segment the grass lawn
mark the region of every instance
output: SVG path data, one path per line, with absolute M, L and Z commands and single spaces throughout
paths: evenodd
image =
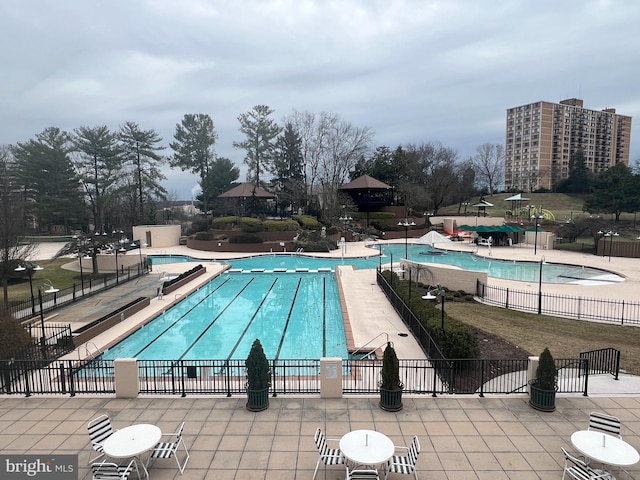
M 67 258 L 57 258 L 59 259 L 39 261 L 38 263 L 44 270 L 33 272 L 32 280 L 34 295 L 37 298 L 38 287 L 42 286 L 48 279 L 55 287 L 61 289 L 75 284 L 80 285 L 81 281 L 80 272 L 61 268 L 62 265 L 73 262 L 73 259 Z M 26 274 L 22 279 L 9 283 L 8 296 L 10 301 L 18 301 L 30 298 L 30 288 L 28 276 Z M 84 281 L 88 281 L 90 272 L 84 272 Z
M 559 358 L 578 358 L 580 352 L 610 347 L 618 348 L 621 352 L 621 368 L 630 374 L 640 375 L 640 327 L 616 325 L 532 314 L 474 303 L 449 302 L 446 307 L 447 314 L 460 321 L 498 336 L 536 356 L 540 354 L 545 347 L 549 348 L 553 356 Z

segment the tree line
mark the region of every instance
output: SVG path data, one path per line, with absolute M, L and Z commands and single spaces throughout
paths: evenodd
M 216 197 L 237 184 L 241 171 L 232 160 L 216 155 L 218 136 L 213 119 L 207 114 L 185 114 L 175 128 L 175 133 L 168 150 L 156 129 L 146 129 L 129 120 L 114 131 L 104 125 L 79 127 L 70 132 L 51 126 L 27 141 L 3 147 L 0 156 L 4 169 L 8 191 L 20 212 L 11 218 L 23 231 L 63 233 L 76 230 L 105 232 L 115 228 L 128 230 L 134 224 L 157 223 L 159 206 L 169 195 L 161 183 L 166 179 L 162 169 L 167 165 L 197 174 L 201 192 L 198 198 L 203 211 L 215 214 L 220 205 Z M 486 144 L 479 147 L 475 156 L 463 161 L 455 150 L 434 142 L 398 146 L 393 150 L 385 146 L 373 148 L 373 132 L 367 127 L 358 127 L 331 113 L 293 112 L 278 123 L 273 118 L 274 110 L 264 104 L 237 116 L 243 139 L 232 144 L 244 154 L 248 182 L 268 189 L 277 195 L 280 214 L 301 209 L 329 218 L 339 212 L 345 200 L 338 195 L 339 186 L 365 173 L 393 186 L 412 207 L 436 212 L 443 205 L 470 198 L 479 188 L 490 193 L 500 186 L 503 164 L 503 146 Z

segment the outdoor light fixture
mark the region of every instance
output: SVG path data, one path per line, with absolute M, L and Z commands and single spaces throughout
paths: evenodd
M 542 214 L 537 214 L 531 216 L 532 221 L 535 221 L 535 227 L 534 248 L 534 255 L 538 254 L 537 253 L 537 244 L 538 230 L 540 226 L 538 222 L 538 220 L 544 218 Z
M 444 331 L 444 321 L 445 303 L 446 291 L 442 288 L 439 293 L 441 300 L 441 329 L 443 333 Z
M 408 261 L 408 228 L 411 226 L 416 226 L 415 222 L 408 223 L 407 219 L 405 217 L 404 221 L 399 222 L 397 226 L 401 226 L 405 228 L 405 257 Z
M 542 271 L 543 265 L 546 265 L 545 257 L 543 256 L 540 261 L 539 264 L 539 280 L 538 301 L 538 315 L 542 314 L 541 313 L 542 307 Z
M 344 226 L 343 232 L 344 234 L 344 240 L 342 245 L 343 249 L 343 256 L 347 251 L 347 244 L 346 246 L 347 238 L 347 224 L 353 220 L 354 219 L 350 216 L 344 215 L 339 218 L 339 221 L 343 222 Z
M 43 270 L 43 268 L 38 265 L 34 267 L 30 264 L 27 266 L 19 265 L 13 270 L 20 272 L 27 271 L 28 275 L 29 282 L 30 288 L 30 295 L 31 301 L 32 315 L 35 315 L 35 300 L 33 292 L 33 281 L 32 283 L 33 272 Z
M 606 252 L 606 243 L 607 243 L 606 239 L 608 238 L 610 239 L 609 244 L 609 262 L 611 261 L 612 251 L 613 237 L 618 237 L 619 235 L 618 233 L 612 230 L 610 230 L 606 232 L 600 231 L 597 232 L 598 234 L 603 236 L 604 237 L 603 250 L 603 256 L 605 256 Z

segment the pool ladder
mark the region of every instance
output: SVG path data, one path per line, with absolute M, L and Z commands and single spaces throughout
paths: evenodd
M 349 353 L 353 359 L 359 353 L 363 354 L 362 357 L 358 358 L 360 360 L 368 358 L 373 354 L 374 354 L 377 349 L 385 346 L 389 341 L 389 334 L 385 332 L 382 332 L 354 351 Z M 382 336 L 386 337 L 385 338 L 385 342 L 377 347 L 373 349 L 364 350 L 366 347 L 371 344 L 377 339 Z M 375 359 L 375 354 L 373 358 Z
M 86 342 L 86 343 L 77 348 L 79 360 L 84 361 L 88 360 L 93 361 L 102 355 L 102 351 L 96 346 L 94 342 Z M 85 353 L 84 359 L 81 355 L 83 349 Z M 93 345 L 94 351 L 92 352 L 90 348 Z

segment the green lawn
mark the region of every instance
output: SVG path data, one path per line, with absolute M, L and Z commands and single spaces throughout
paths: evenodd
M 618 348 L 621 352 L 621 368 L 634 375 L 640 375 L 640 328 L 636 326 L 625 326 L 539 315 L 483 305 L 475 303 L 462 303 L 452 302 L 447 304 L 447 314 L 460 321 L 500 337 L 536 356 L 540 354 L 546 346 L 556 358 L 578 358 L 580 352 L 610 347 Z

